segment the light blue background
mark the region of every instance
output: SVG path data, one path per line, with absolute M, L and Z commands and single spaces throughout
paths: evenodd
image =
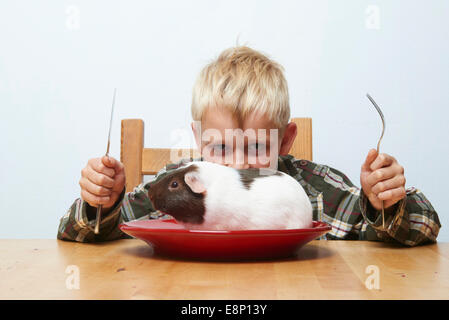
M 365 96 L 368 91 L 382 107 L 388 125 L 380 150 L 394 156 L 405 168 L 407 187 L 414 186 L 422 190 L 438 212 L 443 225 L 438 240 L 449 241 L 447 202 L 448 160 L 449 70 L 449 1 L 224 1 L 25 1 L 9 0 L 0 2 L 0 135 L 1 165 L 0 238 L 55 238 L 60 218 L 79 195 L 80 172 L 89 158 L 104 155 L 113 87 L 118 88 L 112 135 L 111 155 L 120 159 L 120 118 L 141 118 L 145 120 L 145 143 L 147 147 L 171 147 L 178 132 L 189 132 L 191 92 L 194 80 L 203 65 L 239 41 L 265 53 L 284 66 L 289 85 L 292 115 L 313 117 L 314 160 L 345 172 L 354 183 L 359 185 L 360 167 L 369 149 L 375 147 L 381 130 L 381 120 Z M 373 29 L 371 5 L 378 11 L 378 29 Z M 77 23 L 73 8 L 79 12 Z

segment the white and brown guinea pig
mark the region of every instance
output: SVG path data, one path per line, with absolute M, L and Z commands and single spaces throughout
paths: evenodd
M 157 182 L 151 185 L 148 191 L 148 195 L 155 209 L 170 215 L 188 229 L 205 230 L 241 230 L 272 229 L 289 229 L 308 228 L 312 226 L 312 207 L 309 199 L 299 182 L 289 175 L 279 171 L 271 170 L 272 175 L 262 174 L 258 168 L 242 169 L 237 169 L 206 161 L 193 161 L 169 172 Z

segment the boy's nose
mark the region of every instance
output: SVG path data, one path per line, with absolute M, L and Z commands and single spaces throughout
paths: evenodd
M 237 147 L 234 149 L 233 162 L 230 166 L 236 169 L 247 169 L 249 168 L 248 160 L 245 154 L 244 150 L 242 150 L 242 148 Z

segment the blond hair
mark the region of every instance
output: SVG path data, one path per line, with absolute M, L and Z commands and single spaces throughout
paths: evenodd
M 224 50 L 217 59 L 206 65 L 199 74 L 194 85 L 191 110 L 193 121 L 200 121 L 207 107 L 217 107 L 228 108 L 239 120 L 244 119 L 252 112 L 259 112 L 266 115 L 279 129 L 283 129 L 289 121 L 290 113 L 288 86 L 283 74 L 283 66 L 271 60 L 263 54 L 245 46 L 238 46 Z

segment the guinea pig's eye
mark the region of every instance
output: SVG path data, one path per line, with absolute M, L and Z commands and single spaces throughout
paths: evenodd
M 173 181 L 171 184 L 171 187 L 174 188 L 178 187 L 178 182 L 177 181 Z

